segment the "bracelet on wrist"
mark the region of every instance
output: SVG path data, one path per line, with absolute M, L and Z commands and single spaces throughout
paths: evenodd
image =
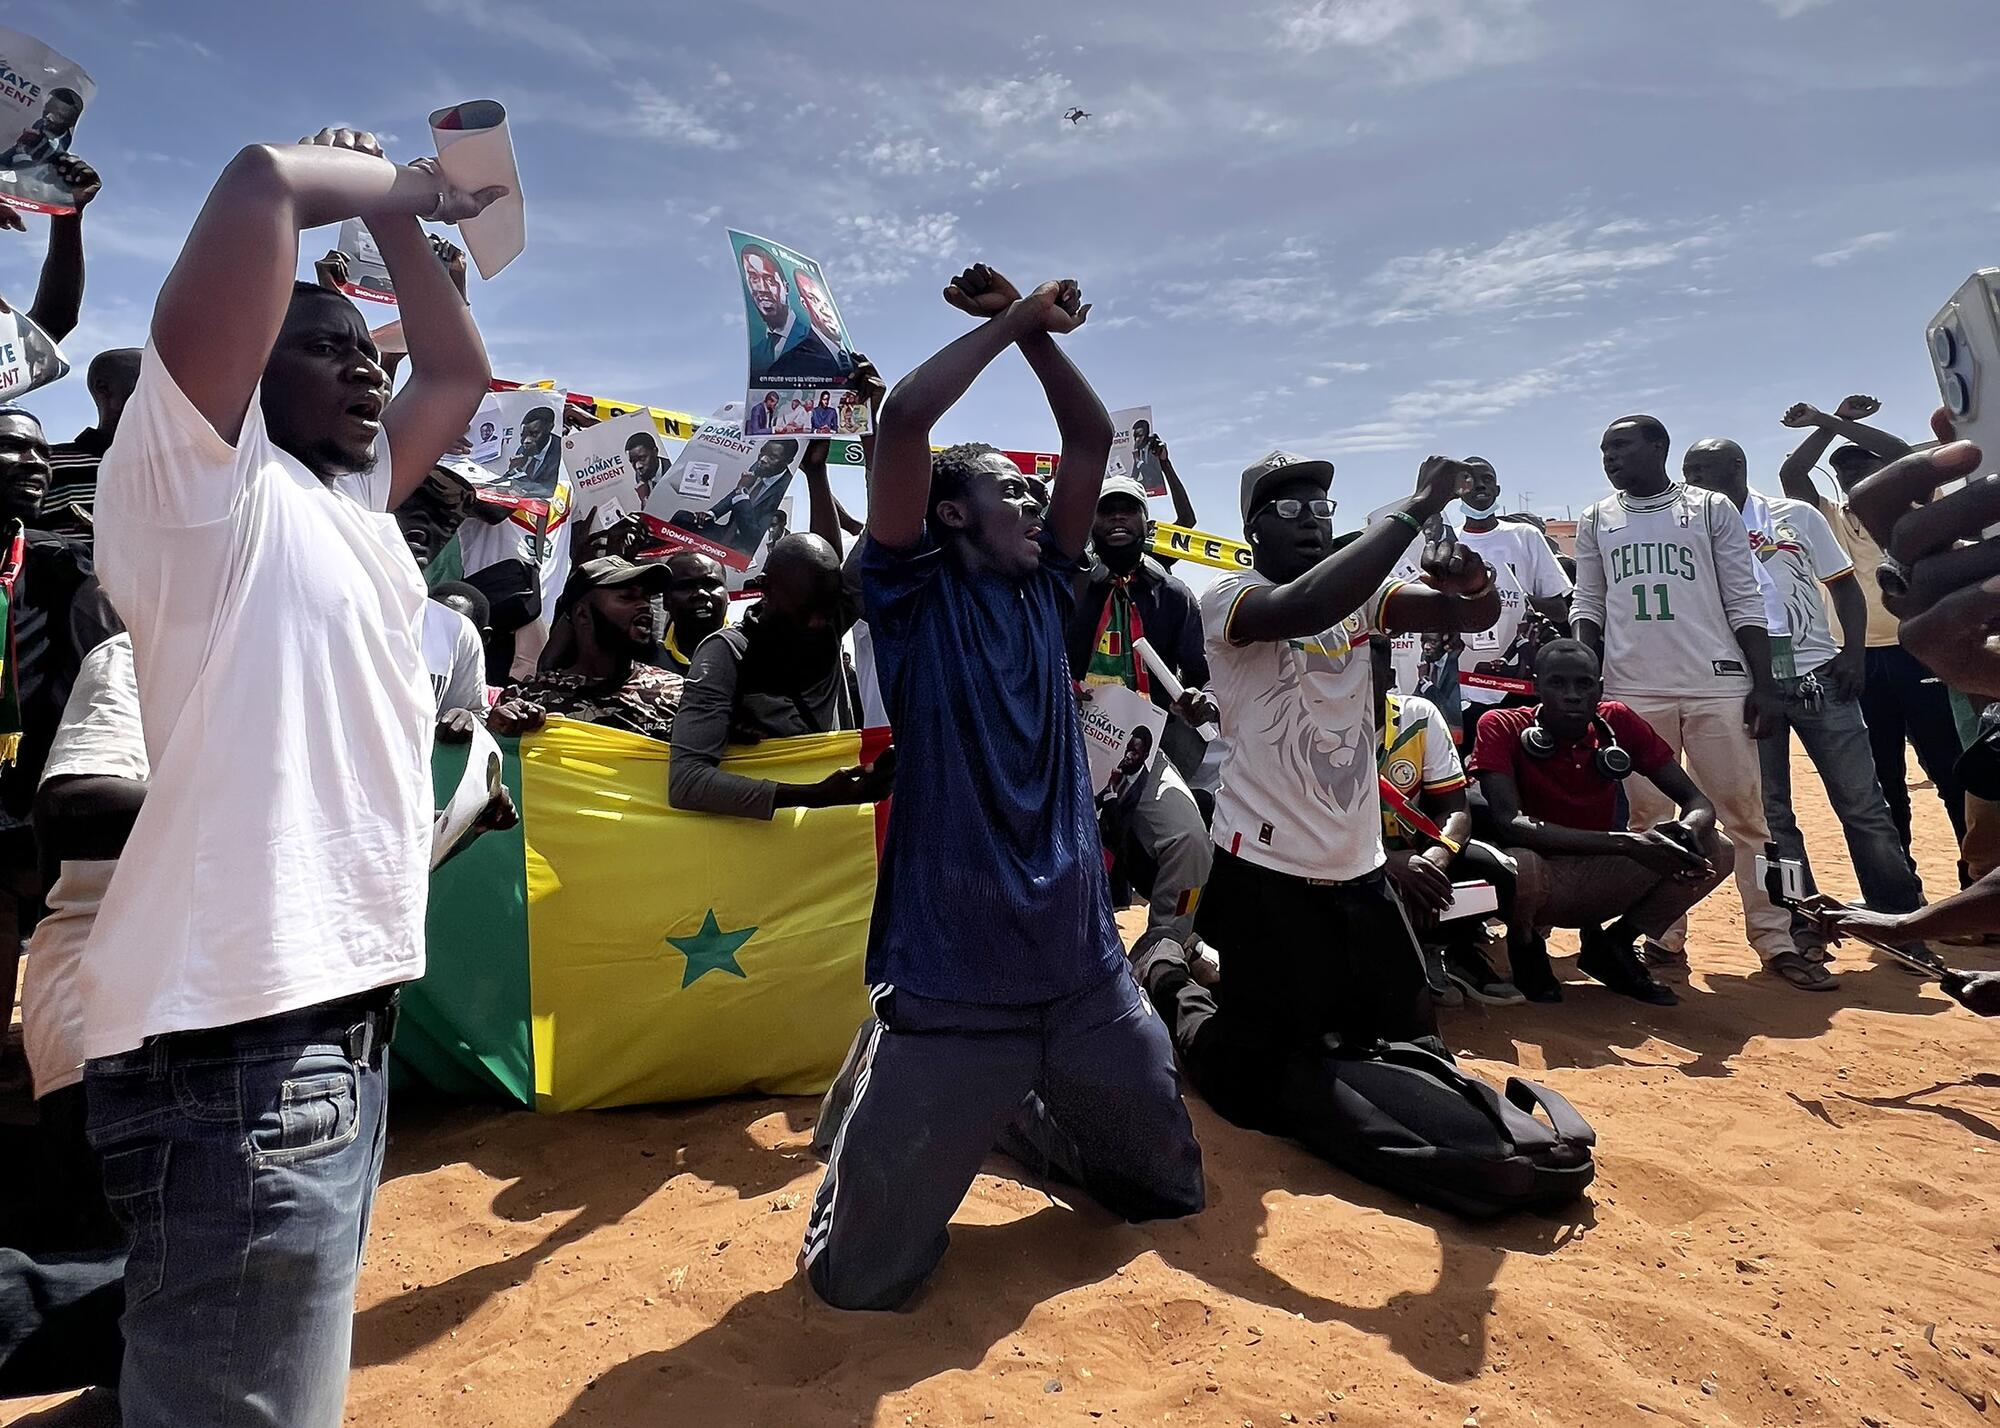
M 1389 518 L 1405 524 L 1414 535 L 1421 536 L 1423 532 L 1422 523 L 1405 511 L 1394 511 L 1389 514 Z

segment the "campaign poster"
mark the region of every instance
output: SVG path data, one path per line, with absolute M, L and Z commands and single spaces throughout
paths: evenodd
M 69 365 L 58 347 L 28 315 L 13 309 L 0 297 L 0 401 L 8 401 L 60 379 L 68 373 Z
M 1166 483 L 1158 458 L 1150 448 L 1153 431 L 1151 406 L 1140 406 L 1110 413 L 1114 428 L 1114 437 L 1106 472 L 1106 477 L 1131 476 L 1140 481 L 1148 496 L 1166 495 Z
M 56 215 L 75 212 L 73 192 L 56 170 L 56 159 L 70 151 L 75 128 L 95 94 L 95 84 L 79 65 L 30 37 L 0 25 L 0 203 L 25 211 Z
M 747 572 L 774 529 L 789 520 L 781 514 L 803 444 L 798 438 L 748 436 L 730 407 L 698 428 L 668 469 L 665 481 L 655 486 L 644 507 L 650 532 L 663 546 L 696 550 L 715 558 L 731 571 Z
M 1133 786 L 1159 747 L 1167 714 L 1147 696 L 1123 684 L 1088 684 L 1079 689 L 1079 709 L 1092 788 L 1099 800 L 1112 800 Z
M 469 449 L 464 455 L 481 470 L 479 476 L 471 478 L 477 495 L 486 502 L 536 512 L 547 508 L 565 474 L 561 416 L 567 393 L 560 389 L 527 388 L 486 393 L 468 426 L 465 441 Z
M 631 513 L 642 509 L 646 498 L 667 474 L 659 435 L 648 412 L 640 410 L 573 432 L 564 438 L 566 464 L 571 480 L 573 506 L 583 514 L 611 504 Z
M 743 426 L 745 436 L 796 435 L 828 437 L 860 435 L 870 431 L 868 405 L 850 390 L 855 370 L 847 336 L 820 263 L 781 244 L 731 229 L 729 233 L 743 290 L 749 346 L 748 377 Z
M 349 296 L 390 304 L 397 302 L 391 278 L 374 240 L 365 223 L 356 217 L 341 223 L 335 247 L 345 256 L 347 277 L 339 286 L 341 291 Z

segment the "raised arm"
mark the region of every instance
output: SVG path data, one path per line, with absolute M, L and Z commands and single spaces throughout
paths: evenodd
M 831 487 L 828 463 L 831 441 L 821 437 L 807 442 L 799 467 L 806 480 L 808 490 L 809 532 L 827 541 L 837 553 L 843 551 L 841 509 Z
M 1447 458 L 1434 456 L 1422 463 L 1415 493 L 1393 513 L 1369 526 L 1360 536 L 1288 584 L 1254 587 L 1245 591 L 1234 607 L 1228 632 L 1230 639 L 1242 643 L 1302 638 L 1330 629 L 1360 608 L 1383 583 L 1409 545 L 1417 530 L 1456 496 L 1463 465 Z M 1476 562 L 1479 558 L 1467 550 L 1464 554 Z
M 1864 424 L 1862 419 L 1880 410 L 1880 402 L 1871 396 L 1856 394 L 1846 397 L 1830 416 L 1803 402 L 1792 405 L 1780 420 L 1788 427 L 1812 429 L 1808 435 L 1780 467 L 1780 482 L 1786 496 L 1824 508 L 1812 472 L 1835 438 L 1843 438 L 1886 461 L 1898 460 L 1913 450 L 1909 443 L 1879 428 Z
M 59 342 L 77 328 L 86 277 L 82 233 L 83 211 L 101 189 L 101 180 L 91 166 L 67 152 L 54 160 L 58 175 L 73 191 L 75 212 L 56 216 L 50 220 L 49 245 L 29 316 L 52 341 Z
M 408 349 L 409 375 L 381 418 L 389 438 L 392 469 L 389 505 L 392 510 L 421 485 L 439 458 L 461 438 L 491 383 L 491 365 L 468 304 L 449 269 L 452 254 L 464 261 L 454 244 L 441 253 L 413 217 L 370 217 L 369 227 L 393 282 Z
M 452 223 L 477 214 L 502 194 L 498 188 L 467 194 L 420 165 L 396 165 L 382 157 L 372 135 L 329 129 L 296 146 L 252 145 L 239 152 L 216 181 L 159 296 L 152 322 L 152 341 L 170 376 L 221 437 L 234 443 L 288 307 L 297 264 L 299 231 L 363 215 L 381 219 L 425 217 Z
M 1087 547 L 1114 434 L 1113 424 L 1095 391 L 1053 339 L 1051 332 L 1073 330 L 1087 311 L 1073 282 L 1064 282 L 1051 304 L 1044 307 L 1043 321 L 1056 314 L 1075 317 L 1069 326 L 1043 326 L 1023 336 L 1018 344 L 1046 393 L 1061 436 L 1061 449 L 1046 520 L 1057 549 L 1067 557 L 1079 558 Z M 1055 285 L 1046 285 L 1025 301 L 1033 304 Z
M 1186 529 L 1195 528 L 1197 520 L 1196 510 L 1171 461 L 1167 445 L 1159 434 L 1155 433 L 1150 439 L 1149 447 L 1159 462 L 1168 493 L 1174 507 L 1175 523 Z
M 933 355 L 904 377 L 891 392 L 881 414 L 870 475 L 867 531 L 889 549 L 908 550 L 919 541 L 927 511 L 930 485 L 930 434 L 937 421 L 963 396 L 977 376 L 1000 354 L 1030 332 L 1051 330 L 1057 285 L 1049 284 L 1028 299 L 1015 299 L 993 281 L 999 277 L 980 265 L 966 271 L 945 292 L 951 304 L 986 320 Z M 1062 313 L 1071 328 L 1082 319 L 1078 313 Z

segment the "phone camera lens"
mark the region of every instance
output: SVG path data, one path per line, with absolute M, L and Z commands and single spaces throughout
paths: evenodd
M 1940 367 L 1951 367 L 1956 360 L 1957 342 L 1949 325 L 1941 325 L 1931 331 L 1930 344 L 1934 359 Z
M 1941 391 L 1946 408 L 1954 416 L 1964 416 L 1970 408 L 1970 396 L 1967 384 L 1962 376 L 1954 372 L 1943 374 L 1940 381 Z

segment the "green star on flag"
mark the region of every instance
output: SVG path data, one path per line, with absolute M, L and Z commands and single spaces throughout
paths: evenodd
M 694 936 L 683 938 L 667 937 L 663 939 L 686 957 L 686 966 L 682 987 L 686 988 L 711 971 L 724 971 L 741 978 L 748 978 L 736 959 L 736 953 L 758 932 L 755 926 L 728 932 L 721 931 L 712 907 L 705 914 L 701 928 Z

